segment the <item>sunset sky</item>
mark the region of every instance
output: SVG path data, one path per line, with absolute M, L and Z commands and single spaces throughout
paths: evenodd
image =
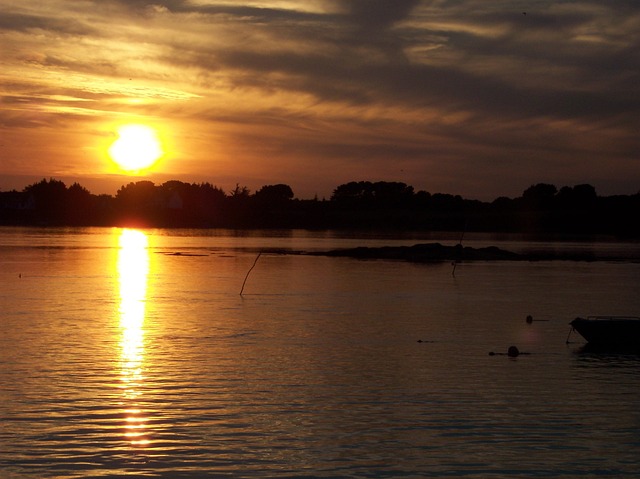
M 238 182 L 254 191 L 267 184 L 287 183 L 298 198 L 329 197 L 336 186 L 352 180 L 401 181 L 432 193 L 443 192 L 484 200 L 518 196 L 531 184 L 545 182 L 559 186 L 591 183 L 600 195 L 633 194 L 640 191 L 640 1 L 634 0 L 519 1 L 515 0 L 226 0 L 0 0 L 0 191 L 23 187 L 45 177 L 82 184 L 94 193 L 115 194 L 119 186 L 136 180 L 210 182 L 228 191 Z M 106 152 L 116 138 L 116 128 L 129 122 L 154 127 L 166 153 L 153 168 L 135 177 L 118 171 Z

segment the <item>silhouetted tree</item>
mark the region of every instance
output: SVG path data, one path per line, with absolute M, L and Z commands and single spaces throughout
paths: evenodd
M 431 195 L 428 191 L 421 190 L 414 194 L 414 204 L 417 209 L 423 209 L 427 208 L 431 199 Z
M 442 212 L 449 212 L 460 211 L 464 209 L 464 202 L 463 198 L 459 195 L 455 195 L 439 193 L 436 193 L 431 196 L 431 208 L 435 210 Z
M 533 208 L 547 208 L 552 205 L 553 199 L 557 192 L 558 191 L 555 185 L 542 183 L 531 186 L 524 191 L 522 195 L 522 199 L 526 206 Z
M 586 184 L 581 184 L 573 187 L 563 186 L 557 193 L 556 198 L 558 207 L 567 210 L 588 210 L 595 206 L 597 199 L 596 189 L 592 185 Z
M 84 225 L 98 222 L 95 211 L 95 203 L 93 195 L 85 188 L 75 181 L 67 190 L 66 195 L 67 197 L 66 202 L 67 206 L 65 216 L 68 224 L 77 225 Z
M 53 179 L 48 180 L 44 179 L 37 183 L 27 186 L 23 191 L 28 195 L 32 195 L 35 201 L 35 205 L 36 217 L 43 222 L 48 222 L 56 224 L 63 222 L 64 216 L 67 206 L 67 192 L 66 185 L 61 181 Z
M 226 195 L 222 189 L 209 183 L 203 183 L 198 186 L 198 194 L 200 199 L 201 215 L 203 226 L 221 226 L 224 216 L 224 205 L 227 198 Z
M 280 206 L 294 198 L 294 193 L 290 186 L 285 184 L 278 184 L 274 185 L 265 185 L 253 195 L 258 204 L 262 204 L 270 206 Z
M 234 189 L 229 192 L 230 198 L 233 200 L 243 200 L 249 198 L 250 194 L 250 189 L 245 186 L 241 186 L 237 183 Z
M 251 197 L 252 208 L 250 221 L 257 226 L 262 227 L 276 227 L 285 228 L 291 226 L 290 214 L 293 207 L 292 201 L 294 194 L 290 186 L 285 184 L 278 184 L 274 185 L 265 185 Z
M 224 190 L 218 187 L 207 182 L 197 185 L 203 196 L 205 198 L 209 201 L 220 202 L 224 201 L 226 197 Z
M 351 182 L 338 186 L 334 191 L 330 200 L 346 206 L 389 208 L 395 208 L 403 206 L 408 206 L 412 201 L 414 193 L 413 187 L 401 182 L 388 182 L 382 181 L 373 183 L 368 181 L 362 181 L 358 182 Z
M 161 209 L 162 199 L 158 189 L 153 182 L 146 180 L 136 182 L 132 182 L 122 187 L 117 191 L 116 198 L 116 204 L 121 220 L 126 223 L 132 222 L 145 224 L 149 223 L 153 224 L 158 219 L 158 215 Z
M 398 182 L 351 182 L 340 185 L 335 189 L 330 201 L 296 200 L 291 188 L 286 184 L 265 185 L 252 196 L 248 188 L 238 184 L 227 196 L 223 190 L 208 183 L 193 184 L 172 180 L 157 186 L 151 181 L 138 181 L 122 186 L 114 197 L 107 195 L 95 196 L 77 182 L 67 188 L 63 182 L 55 179 L 43 180 L 26 187 L 23 191 L 0 192 L 0 224 L 105 225 L 135 224 L 145 226 L 208 227 L 230 227 L 381 228 L 397 230 L 413 229 L 523 232 L 538 233 L 602 233 L 634 237 L 640 237 L 640 227 L 635 219 L 640 212 L 640 195 L 599 197 L 592 185 L 563 186 L 559 191 L 554 185 L 540 183 L 527 188 L 519 198 L 500 197 L 490 203 L 464 199 L 458 195 L 414 191 L 411 186 Z
M 402 182 L 382 182 L 377 182 L 372 185 L 372 196 L 375 204 L 385 208 L 393 208 L 406 207 L 410 205 L 414 194 L 414 190 L 412 186 L 409 186 Z
M 74 182 L 68 189 L 69 197 L 75 200 L 80 201 L 87 200 L 92 194 L 84 187 L 79 184 L 80 183 Z
M 232 227 L 248 227 L 251 223 L 249 217 L 251 212 L 250 205 L 250 191 L 248 187 L 236 184 L 235 188 L 230 191 L 225 203 L 225 222 Z
M 574 186 L 573 191 L 574 196 L 578 203 L 585 205 L 590 205 L 594 203 L 597 198 L 596 188 L 589 184 L 581 184 Z
M 361 181 L 357 182 L 353 181 L 340 185 L 336 188 L 334 190 L 330 200 L 347 205 L 359 205 L 365 202 L 369 202 L 372 195 L 372 183 L 368 181 Z
M 134 182 L 129 182 L 126 186 L 122 186 L 116 193 L 116 200 L 130 202 L 133 204 L 139 204 L 147 202 L 152 202 L 156 196 L 156 187 L 153 182 L 146 180 Z

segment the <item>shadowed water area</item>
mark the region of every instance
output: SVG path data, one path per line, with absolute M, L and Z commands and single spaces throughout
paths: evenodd
M 356 236 L 334 232 L 281 231 L 68 229 L 0 228 L 0 478 L 233 477 L 629 477 L 640 474 L 639 355 L 590 353 L 576 334 L 565 344 L 572 318 L 589 314 L 636 315 L 640 312 L 638 244 L 614 242 L 537 242 L 486 236 L 468 237 L 464 245 L 477 249 L 493 246 L 517 254 L 587 254 L 599 261 L 477 259 L 458 263 L 453 276 L 451 260 L 421 263 L 325 255 L 328 251 L 435 243 L 455 247 L 457 235 Z M 512 358 L 505 354 L 512 344 L 525 354 Z

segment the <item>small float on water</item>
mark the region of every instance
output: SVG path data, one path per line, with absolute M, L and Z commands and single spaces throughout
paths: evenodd
M 640 350 L 640 317 L 628 316 L 589 316 L 585 318 L 579 317 L 570 322 L 572 329 L 576 331 L 588 342 L 590 346 L 618 348 L 622 347 L 627 348 L 631 348 Z

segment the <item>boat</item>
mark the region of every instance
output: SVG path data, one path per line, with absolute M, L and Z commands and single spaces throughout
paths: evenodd
M 589 316 L 585 318 L 576 317 L 570 324 L 573 330 L 577 331 L 588 343 L 590 346 L 635 348 L 640 349 L 640 317 L 626 316 Z

